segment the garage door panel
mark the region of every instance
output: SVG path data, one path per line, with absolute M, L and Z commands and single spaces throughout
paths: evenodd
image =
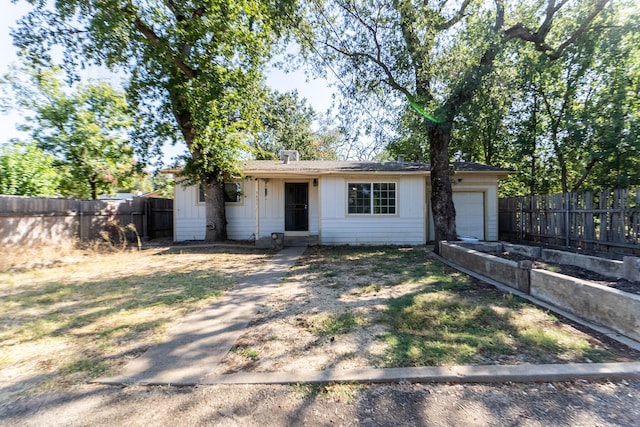
M 453 200 L 456 210 L 456 229 L 459 236 L 475 237 L 481 240 L 485 240 L 484 229 L 485 220 L 484 197 L 484 193 L 480 192 L 453 192 Z

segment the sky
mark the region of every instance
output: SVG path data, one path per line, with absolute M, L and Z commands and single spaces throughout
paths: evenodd
M 272 68 L 269 72 L 267 82 L 268 86 L 279 91 L 286 91 L 297 90 L 300 96 L 307 99 L 308 103 L 317 113 L 325 113 L 331 104 L 333 91 L 328 85 L 327 81 L 322 79 L 308 80 L 302 70 L 287 74 L 277 69 Z M 16 22 L 30 10 L 30 6 L 26 2 L 12 3 L 7 0 L 3 0 L 2 13 L 0 13 L 0 75 L 7 74 L 10 64 L 17 64 L 18 58 L 10 33 L 10 28 L 16 26 Z M 15 112 L 8 114 L 0 113 L 0 144 L 7 142 L 13 138 L 25 138 L 26 135 L 16 130 L 16 125 L 21 122 L 21 115 Z M 184 147 L 167 147 L 165 151 L 165 164 L 169 164 L 174 156 L 179 155 L 184 151 Z M 93 71 L 89 77 L 98 78 L 107 77 L 109 72 Z

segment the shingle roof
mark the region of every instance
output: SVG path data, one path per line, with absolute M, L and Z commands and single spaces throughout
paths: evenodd
M 245 174 L 250 174 L 253 172 L 267 172 L 332 173 L 369 172 L 399 172 L 408 173 L 413 172 L 427 174 L 430 170 L 430 164 L 418 162 L 398 162 L 394 161 L 384 162 L 336 161 L 292 161 L 286 164 L 281 161 L 263 160 L 246 161 L 242 166 L 242 169 Z M 512 172 L 503 168 L 475 163 L 465 162 L 456 162 L 452 166 L 456 171 L 475 172 L 486 172 L 507 173 Z
M 282 161 L 268 160 L 251 160 L 243 163 L 241 169 L 244 175 L 282 175 L 289 174 L 312 175 L 378 172 L 387 173 L 411 173 L 428 175 L 431 169 L 429 163 L 413 162 L 397 162 L 393 161 L 385 162 L 350 161 L 291 161 L 286 165 Z M 514 172 L 503 168 L 471 162 L 456 162 L 451 165 L 454 170 L 462 172 L 480 172 L 493 173 L 503 177 Z M 161 171 L 165 173 L 179 173 L 183 168 L 174 168 Z

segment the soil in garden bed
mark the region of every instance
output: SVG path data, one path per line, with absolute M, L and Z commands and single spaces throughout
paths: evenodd
M 518 261 L 529 260 L 533 262 L 533 268 L 542 269 L 593 282 L 633 294 L 640 295 L 640 282 L 635 282 L 624 279 L 614 279 L 583 268 L 570 265 L 566 265 L 547 262 L 520 254 L 511 252 L 494 251 L 489 254 L 517 262 Z

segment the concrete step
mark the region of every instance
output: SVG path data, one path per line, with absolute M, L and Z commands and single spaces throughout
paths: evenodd
M 313 235 L 311 236 L 285 236 L 284 243 L 284 247 L 295 247 L 316 245 L 319 243 L 319 239 L 317 235 Z

